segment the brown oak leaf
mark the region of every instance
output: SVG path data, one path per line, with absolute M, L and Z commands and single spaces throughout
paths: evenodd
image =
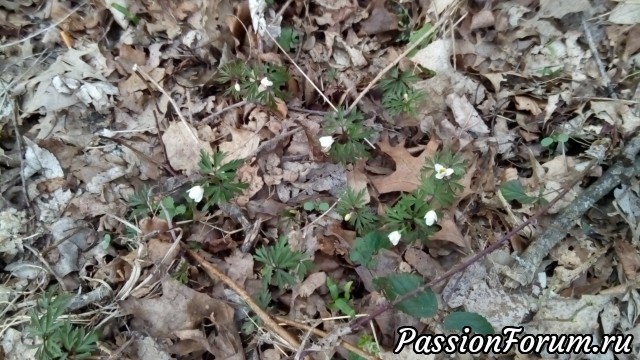
M 416 189 L 420 184 L 420 172 L 427 158 L 432 157 L 435 153 L 438 147 L 437 141 L 431 139 L 427 145 L 423 145 L 424 151 L 417 157 L 412 156 L 402 144 L 395 146 L 390 145 L 388 135 L 384 135 L 378 144 L 379 148 L 393 159 L 396 165 L 396 169 L 393 173 L 382 176 L 377 176 L 372 178 L 372 183 L 380 194 L 398 191 L 410 192 Z

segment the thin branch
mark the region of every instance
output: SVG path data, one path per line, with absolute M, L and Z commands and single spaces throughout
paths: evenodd
M 196 252 L 190 249 L 183 243 L 183 247 L 189 256 L 193 258 L 205 271 L 210 278 L 220 280 L 228 287 L 235 291 L 251 309 L 263 322 L 265 326 L 286 341 L 292 349 L 298 349 L 300 345 L 299 341 L 281 326 L 272 319 L 270 315 L 263 310 L 251 297 L 246 291 L 246 290 L 237 284 L 229 277 L 212 264 L 207 261 Z
M 582 25 L 585 36 L 591 52 L 598 68 L 603 84 L 606 88 L 609 94 L 609 96 L 617 100 L 618 100 L 618 96 L 613 90 L 611 86 L 611 80 L 605 69 L 603 64 L 599 56 L 596 45 L 587 22 L 583 17 L 582 21 Z
M 247 101 L 244 101 L 244 100 L 237 103 L 229 105 L 218 111 L 204 118 L 199 122 L 202 124 L 209 124 L 209 125 L 216 122 L 218 116 L 225 112 L 236 108 L 241 107 L 247 104 Z

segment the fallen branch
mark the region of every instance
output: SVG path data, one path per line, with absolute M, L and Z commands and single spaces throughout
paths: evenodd
M 242 299 L 250 308 L 262 321 L 267 329 L 273 332 L 283 339 L 293 349 L 298 349 L 300 345 L 299 341 L 281 326 L 272 319 L 270 315 L 263 310 L 251 297 L 244 289 L 237 284 L 229 277 L 212 264 L 207 261 L 196 252 L 190 249 L 183 243 L 183 246 L 189 256 L 199 263 L 210 278 L 220 280 L 228 287 L 238 294 Z
M 640 158 L 636 156 L 640 150 L 640 137 L 635 137 L 626 146 L 621 157 L 595 182 L 588 188 L 574 199 L 553 221 L 527 248 L 521 256 L 515 266 L 508 270 L 506 274 L 518 283 L 506 284 L 514 288 L 520 285 L 526 285 L 532 282 L 541 263 L 544 258 L 558 242 L 562 240 L 580 217 L 598 201 L 605 196 L 621 183 L 623 177 L 629 178 L 640 175 Z

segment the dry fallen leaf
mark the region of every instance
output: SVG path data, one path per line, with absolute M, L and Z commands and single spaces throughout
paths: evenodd
M 419 156 L 414 157 L 400 144 L 396 146 L 390 146 L 388 135 L 385 135 L 378 144 L 380 150 L 389 155 L 396 162 L 396 170 L 392 173 L 388 175 L 374 177 L 371 181 L 380 194 L 398 191 L 410 192 L 416 189 L 420 184 L 420 172 L 424 164 L 426 159 L 431 157 L 435 154 L 439 144 L 433 139 L 426 145 L 421 147 L 425 150 Z
M 199 162 L 201 150 L 208 154 L 212 153 L 212 149 L 209 143 L 199 141 L 199 146 L 194 146 L 192 137 L 193 129 L 189 130 L 184 123 L 175 121 L 170 124 L 168 128 L 162 136 L 162 139 L 167 153 L 167 157 L 173 169 L 180 170 L 185 170 L 186 174 L 189 175 L 199 171 Z

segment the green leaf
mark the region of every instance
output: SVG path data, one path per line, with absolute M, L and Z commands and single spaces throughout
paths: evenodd
M 324 212 L 328 211 L 330 207 L 328 203 L 324 202 L 323 202 L 319 204 L 318 205 L 317 209 L 322 212 Z
M 311 201 L 308 201 L 303 204 L 303 206 L 304 210 L 309 212 L 314 210 L 315 208 L 315 203 Z
M 137 26 L 139 22 L 139 17 L 134 14 L 130 12 L 127 8 L 122 5 L 113 2 L 112 7 L 123 14 L 133 25 Z
M 423 285 L 423 280 L 419 275 L 403 273 L 384 277 L 374 278 L 373 283 L 377 290 L 383 290 L 389 301 L 393 301 L 397 298 L 413 291 Z M 427 289 L 393 306 L 403 312 L 412 316 L 421 318 L 434 316 L 437 312 L 438 308 L 437 298 L 432 289 Z
M 515 200 L 522 204 L 527 204 L 534 203 L 537 199 L 526 194 L 520 182 L 516 180 L 512 180 L 504 183 L 500 186 L 500 190 L 504 198 L 508 201 Z
M 416 31 L 411 33 L 409 37 L 409 47 L 415 43 L 426 33 L 431 31 L 433 27 L 430 23 L 426 23 L 423 27 Z M 430 42 L 434 35 L 432 31 L 431 35 L 427 36 L 418 46 L 407 55 L 409 57 L 413 57 L 420 49 L 424 47 Z
M 373 257 L 379 250 L 384 248 L 389 249 L 392 245 L 386 236 L 380 232 L 376 231 L 373 231 L 361 238 L 357 238 L 350 252 L 350 260 L 356 263 L 361 264 L 366 267 L 370 267 L 373 263 Z
M 549 147 L 550 146 L 554 143 L 554 139 L 550 137 L 546 137 L 541 140 L 541 145 L 545 147 Z
M 564 143 L 568 141 L 569 140 L 569 136 L 567 134 L 563 133 L 559 134 L 558 134 L 556 138 L 556 141 L 560 143 Z
M 452 331 L 462 331 L 464 327 L 469 327 L 477 334 L 486 335 L 495 333 L 494 329 L 487 319 L 479 314 L 471 312 L 455 312 L 448 315 L 444 320 L 445 329 Z

